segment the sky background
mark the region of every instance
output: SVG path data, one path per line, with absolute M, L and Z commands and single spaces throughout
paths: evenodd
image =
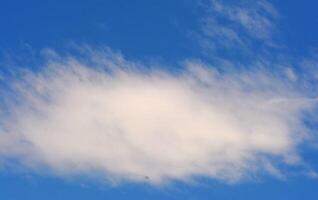
M 264 97 L 257 92 L 265 90 L 278 91 L 288 95 L 296 94 L 302 98 L 315 98 L 317 94 L 318 60 L 318 16 L 317 12 L 318 2 L 314 0 L 300 1 L 225 1 L 193 0 L 144 0 L 130 1 L 120 0 L 62 1 L 58 0 L 32 1 L 0 0 L 0 35 L 1 91 L 1 121 L 7 120 L 3 113 L 22 113 L 21 109 L 15 110 L 10 107 L 6 110 L 7 89 L 13 83 L 12 79 L 24 79 L 21 71 L 28 70 L 32 73 L 46 67 L 47 58 L 58 53 L 57 60 L 51 67 L 61 63 L 70 55 L 93 68 L 97 68 L 99 64 L 139 65 L 143 68 L 163 69 L 168 74 L 177 73 L 184 70 L 186 63 L 198 63 L 224 72 L 229 80 L 235 80 L 237 71 L 242 70 L 248 74 L 260 69 L 273 74 L 264 77 L 273 80 L 273 85 L 256 84 L 254 88 L 246 88 L 242 84 L 243 90 L 237 90 L 240 95 L 250 94 L 243 89 L 255 91 L 257 99 Z M 217 175 L 208 175 L 204 172 L 190 175 L 200 175 L 193 182 L 182 176 L 163 184 L 158 185 L 132 178 L 125 179 L 112 185 L 91 171 L 74 175 L 54 170 L 55 165 L 47 164 L 53 169 L 39 169 L 24 163 L 21 154 L 14 156 L 2 149 L 16 150 L 20 148 L 8 148 L 5 142 L 0 143 L 0 199 L 16 200 L 25 199 L 163 199 L 316 199 L 318 183 L 318 158 L 316 130 L 315 111 L 303 117 L 290 107 L 285 108 L 287 115 L 291 113 L 296 117 L 291 119 L 304 123 L 297 128 L 308 128 L 311 135 L 310 141 L 301 142 L 291 149 L 301 156 L 301 164 L 291 165 L 279 162 L 280 156 L 274 162 L 277 169 L 260 170 L 256 173 L 246 170 L 244 174 L 253 173 L 252 177 L 232 182 Z M 107 57 L 106 61 L 95 60 L 90 53 L 85 52 L 83 57 L 80 50 L 86 47 L 92 50 L 92 54 Z M 224 94 L 217 89 L 219 95 L 225 98 L 232 105 L 233 96 Z M 290 83 L 296 90 L 290 90 L 288 86 L 277 87 L 281 81 Z M 56 78 L 63 70 L 54 75 L 43 75 L 43 80 L 48 80 L 52 76 Z M 149 79 L 138 79 L 140 72 L 132 76 L 143 83 Z M 14 100 L 25 97 L 13 92 Z M 286 117 L 276 119 L 284 125 Z M 73 76 L 67 69 L 64 77 Z M 116 60 L 123 55 L 124 64 Z M 35 119 L 33 126 L 38 126 L 40 122 Z M 159 86 L 165 80 L 153 75 L 159 79 Z M 58 163 L 57 168 L 64 167 L 63 163 Z M 273 156 L 271 151 L 267 150 L 269 157 Z M 5 131 L 1 129 L 0 134 L 5 135 Z M 67 68 L 73 64 L 64 64 Z M 228 84 L 226 80 L 219 84 Z M 175 79 L 171 78 L 172 87 Z M 299 104 L 299 110 L 304 108 Z M 277 123 L 274 119 L 269 122 Z M 22 146 L 22 151 L 27 152 Z

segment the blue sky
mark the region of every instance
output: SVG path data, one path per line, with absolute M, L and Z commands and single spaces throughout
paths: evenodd
M 268 0 L 218 0 L 104 1 L 100 0 L 84 1 L 11 1 L 1 0 L 0 6 L 0 199 L 219 199 L 315 199 L 317 195 L 318 179 L 317 101 L 318 65 L 318 28 L 317 1 L 309 0 L 305 2 Z

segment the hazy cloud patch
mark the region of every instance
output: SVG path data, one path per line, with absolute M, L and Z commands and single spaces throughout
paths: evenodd
M 145 181 L 158 184 L 173 180 L 187 181 L 198 175 L 229 182 L 239 181 L 250 175 L 265 171 L 280 178 L 282 173 L 275 166 L 278 159 L 280 164 L 295 165 L 302 163 L 298 148 L 310 135 L 303 121 L 304 114 L 314 107 L 316 99 L 310 99 L 292 83 L 264 70 L 246 70 L 227 72 L 221 72 L 203 63 L 189 61 L 184 64 L 183 71 L 174 73 L 127 60 L 121 55 L 110 51 L 86 50 L 81 57 L 73 56 L 61 56 L 53 51 L 48 51 L 48 60 L 46 65 L 36 72 L 26 71 L 17 78 L 3 84 L 12 90 L 2 90 L 1 94 L 3 101 L 0 113 L 0 157 L 14 159 L 21 165 L 34 170 L 44 167 L 61 176 L 101 173 L 105 179 L 140 182 Z

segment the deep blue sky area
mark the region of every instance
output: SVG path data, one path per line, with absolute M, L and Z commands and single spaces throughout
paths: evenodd
M 103 0 L 83 1 L 12 1 L 2 0 L 0 10 L 1 35 L 0 44 L 2 52 L 9 52 L 22 51 L 27 49 L 38 50 L 46 47 L 63 50 L 66 46 L 73 42 L 79 44 L 84 43 L 96 45 L 105 45 L 121 51 L 127 56 L 139 58 L 150 57 L 160 58 L 170 61 L 179 60 L 186 57 L 200 57 L 200 51 L 193 33 L 198 31 L 200 18 L 206 11 L 205 1 L 189 0 L 181 1 L 155 0 L 151 1 L 139 0 L 134 2 L 122 0 L 114 1 Z M 315 48 L 318 44 L 318 40 L 316 36 L 318 32 L 318 18 L 316 13 L 317 1 L 309 0 L 305 2 L 295 1 L 286 2 L 272 1 L 280 12 L 279 27 L 279 34 L 283 35 L 281 39 L 291 52 L 301 54 L 307 51 L 308 47 Z
M 7 50 L 11 50 L 22 49 L 30 47 L 36 50 L 48 47 L 56 49 L 62 49 L 71 42 L 98 45 L 106 45 L 112 48 L 122 50 L 126 55 L 140 58 L 145 56 L 152 57 L 160 57 L 171 60 L 183 58 L 188 55 L 196 55 L 194 46 L 191 36 L 191 31 L 197 28 L 198 17 L 200 13 L 200 9 L 198 3 L 190 0 L 182 1 L 126 1 L 122 0 L 116 1 L 107 1 L 96 0 L 92 1 L 30 1 L 26 2 L 4 1 L 1 2 L 1 39 L 0 44 L 2 49 Z
M 196 199 L 224 199 L 228 200 L 233 199 L 244 199 L 251 200 L 256 198 L 260 200 L 275 199 L 305 199 L 312 200 L 316 199 L 317 191 L 317 180 L 309 180 L 305 178 L 293 178 L 287 181 L 275 180 L 269 179 L 257 182 L 243 183 L 232 185 L 224 184 L 212 181 L 203 181 L 199 184 L 176 184 L 158 188 L 149 186 L 145 184 L 126 184 L 119 186 L 113 186 L 97 185 L 93 183 L 83 182 L 67 181 L 50 177 L 26 176 L 9 175 L 0 175 L 1 197 L 4 199 L 64 199 L 94 199 L 98 200 L 105 199 L 117 199 L 121 200 L 136 199 L 174 199 L 172 200 L 185 199 L 189 200 Z
M 127 59 L 166 63 L 172 68 L 168 69 L 174 72 L 174 65 L 189 59 L 199 59 L 208 61 L 213 52 L 202 47 L 202 19 L 209 15 L 209 0 L 108 0 L 31 0 L 27 1 L 9 0 L 0 0 L 0 63 L 5 63 L 12 59 L 20 64 L 36 62 L 39 52 L 46 48 L 54 49 L 58 52 L 66 52 L 74 45 L 88 45 L 94 47 L 108 47 L 116 51 L 120 51 Z M 318 181 L 317 176 L 308 177 L 306 173 L 293 171 L 285 178 L 281 179 L 266 175 L 232 184 L 217 180 L 204 179 L 194 183 L 173 182 L 166 186 L 152 186 L 145 183 L 124 183 L 114 186 L 99 181 L 82 179 L 60 177 L 44 173 L 23 172 L 12 170 L 8 167 L 1 167 L 0 157 L 0 200 L 31 200 L 88 199 L 92 200 L 113 199 L 124 200 L 161 199 L 186 200 L 225 199 L 292 200 L 296 199 L 313 200 L 318 199 Z M 290 61 L 294 58 L 314 57 L 318 51 L 318 0 L 294 1 L 289 1 L 269 0 L 279 13 L 275 27 L 274 34 L 275 42 L 280 46 L 277 51 L 282 51 L 284 56 L 290 56 Z M 318 170 L 318 154 L 317 147 L 309 147 L 301 151 L 303 157 L 309 164 L 311 169 Z

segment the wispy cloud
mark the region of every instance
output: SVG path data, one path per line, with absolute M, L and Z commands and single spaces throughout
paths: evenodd
M 278 13 L 273 5 L 268 2 L 264 0 L 254 1 L 237 1 L 237 5 L 229 4 L 224 3 L 224 1 L 212 0 L 212 5 L 211 7 L 214 12 L 217 12 L 218 16 L 224 17 L 228 20 L 241 26 L 250 36 L 262 39 L 267 38 L 270 36 L 275 24 L 275 20 L 278 16 Z
M 256 41 L 259 46 L 267 45 L 272 47 L 274 43 L 272 39 L 273 34 L 276 32 L 276 22 L 279 17 L 279 13 L 272 4 L 265 0 L 252 1 L 248 0 L 230 1 L 211 0 L 205 6 L 207 11 L 205 15 L 202 19 L 202 40 L 201 42 L 204 48 L 213 50 L 213 52 L 223 50 L 240 51 L 244 54 L 250 54 L 256 49 L 253 46 Z
M 157 69 L 124 59 L 121 55 L 110 51 L 90 50 L 84 52 L 80 58 L 75 56 L 60 56 L 52 51 L 47 65 L 37 72 L 28 71 L 14 80 L 2 83 L 11 89 L 11 93 L 3 90 L 2 95 L 5 103 L 0 115 L 0 156 L 16 160 L 20 164 L 35 170 L 43 167 L 62 176 L 99 173 L 109 180 L 147 181 L 154 184 L 158 184 L 173 180 L 187 181 L 197 176 L 204 176 L 230 182 L 238 181 L 260 171 L 267 171 L 276 176 L 281 176 L 274 160 L 280 160 L 280 164 L 290 165 L 300 163 L 298 147 L 309 136 L 302 119 L 304 112 L 308 112 L 315 104 L 315 100 L 311 100 L 293 84 L 265 70 L 220 72 L 205 64 L 191 61 L 185 63 L 183 72 L 173 73 Z

